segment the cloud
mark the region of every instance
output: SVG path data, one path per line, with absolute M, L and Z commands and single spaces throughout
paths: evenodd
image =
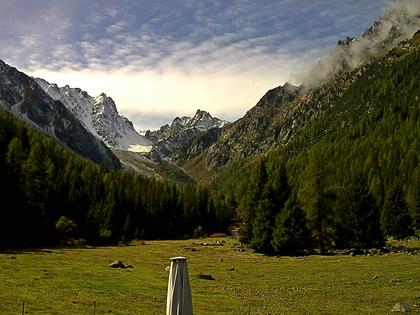
M 162 2 L 105 0 L 98 2 L 37 0 L 37 7 L 27 0 L 19 1 L 4 0 L 7 11 L 0 11 L 0 27 L 4 28 L 0 36 L 0 58 L 29 73 L 63 85 L 67 84 L 84 89 L 93 95 L 104 92 L 114 98 L 120 111 L 135 121 L 137 128 L 144 129 L 144 120 L 140 116 L 149 117 L 157 123 L 156 114 L 164 117 L 160 123 L 169 116 L 192 115 L 198 107 L 229 120 L 237 119 L 253 106 L 268 89 L 288 81 L 299 83 L 303 74 L 345 34 L 350 36 L 359 35 L 383 6 L 383 1 L 351 0 L 312 1 L 306 0 L 301 1 L 283 0 L 262 2 L 247 0 L 229 2 L 223 1 L 185 1 L 177 0 Z M 29 13 L 22 8 L 22 3 L 26 3 L 34 9 Z
M 115 71 L 89 70 L 76 71 L 69 69 L 58 72 L 45 70 L 33 71 L 31 75 L 44 78 L 61 86 L 67 84 L 74 87 L 81 87 L 94 97 L 104 91 L 114 99 L 120 112 L 133 121 L 137 129 L 155 129 L 168 122 L 168 117 L 183 116 L 192 116 L 198 108 L 208 111 L 215 115 L 231 121 L 236 120 L 255 104 L 268 88 L 290 79 L 291 69 L 281 67 L 281 61 L 277 60 L 266 61 L 263 68 L 254 68 L 242 73 L 234 71 L 208 72 L 196 71 L 192 68 L 188 73 L 174 68 L 165 70 L 162 72 L 153 70 L 141 72 L 128 68 Z M 142 117 L 153 117 L 154 125 Z
M 420 28 L 420 2 L 417 0 L 399 0 L 401 1 L 389 3 L 387 9 L 378 20 L 375 25 L 370 28 L 360 37 L 346 40 L 340 43 L 315 65 L 310 74 L 304 80 L 304 85 L 311 87 L 316 86 L 323 82 L 327 79 L 343 70 L 352 70 L 379 53 L 383 53 L 397 45 L 400 41 L 411 37 Z

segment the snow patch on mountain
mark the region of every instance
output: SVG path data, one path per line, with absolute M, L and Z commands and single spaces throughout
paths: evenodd
M 54 99 L 62 102 L 82 124 L 91 133 L 110 147 L 125 151 L 140 152 L 149 152 L 152 147 L 152 143 L 134 129 L 133 123 L 125 117 L 119 114 L 114 101 L 103 93 L 97 97 L 93 97 L 79 88 L 72 88 L 67 85 L 63 87 L 59 87 L 55 84 L 51 84 L 45 80 L 37 77 L 36 81 L 42 89 Z

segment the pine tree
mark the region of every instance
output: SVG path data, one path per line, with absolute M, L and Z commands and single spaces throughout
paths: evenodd
M 336 240 L 336 246 L 347 248 L 366 248 L 383 246 L 384 242 L 384 238 L 380 227 L 379 216 L 379 211 L 375 200 L 369 190 L 367 184 L 364 180 L 362 174 L 353 175 L 353 177 L 340 192 L 338 199 L 341 208 L 339 212 L 340 220 L 339 233 Z
M 383 207 L 380 218 L 381 226 L 386 236 L 392 236 L 398 239 L 402 239 L 403 238 L 414 234 L 413 227 L 413 220 L 409 212 L 408 205 L 404 198 L 402 191 L 401 185 L 395 183 L 393 187 L 390 188 L 386 193 Z
M 271 244 L 276 254 L 292 254 L 301 253 L 302 251 L 311 247 L 311 234 L 308 228 L 305 214 L 295 201 L 294 197 L 291 197 L 286 203 L 284 209 L 280 212 L 278 214 L 276 218 Z
M 298 193 L 298 197 L 306 213 L 309 227 L 312 233 L 316 248 L 317 246 L 322 254 L 327 248 L 332 246 L 335 230 L 334 223 L 335 215 L 333 209 L 336 196 L 328 181 L 330 176 L 329 171 L 324 163 L 330 163 L 330 158 L 322 151 L 322 147 L 315 147 L 309 152 L 308 159 L 308 163 L 303 175 L 301 186 Z
M 256 217 L 256 212 L 260 210 L 265 213 L 267 210 L 263 204 L 259 205 L 259 201 L 261 197 L 262 191 L 268 179 L 268 174 L 264 163 L 261 159 L 257 164 L 250 180 L 248 183 L 247 188 L 240 204 L 240 210 L 239 216 L 242 224 L 240 228 L 240 241 L 248 245 L 254 237 L 253 234 L 254 226 L 253 228 L 254 221 Z M 261 214 L 258 220 L 263 226 L 264 224 L 264 219 Z M 260 227 L 263 229 L 264 227 Z
M 255 210 L 255 215 L 252 221 L 252 234 L 250 242 L 250 247 L 254 249 L 259 252 L 268 253 L 272 252 L 271 242 L 272 236 L 272 231 L 274 223 L 274 218 L 273 203 L 270 196 L 269 188 L 266 188 L 261 199 L 259 201 Z

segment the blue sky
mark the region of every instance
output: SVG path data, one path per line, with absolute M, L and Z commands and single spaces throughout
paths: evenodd
M 133 121 L 138 129 L 156 128 L 177 116 L 193 115 L 197 108 L 206 110 L 217 116 L 229 120 L 237 119 L 250 109 L 267 90 L 288 81 L 298 84 L 303 76 L 317 60 L 333 48 L 337 41 L 347 36 L 358 36 L 377 19 L 389 2 L 384 0 L 336 0 L 218 1 L 168 0 L 164 1 L 118 0 L 0 0 L 0 59 L 31 75 L 42 77 L 50 82 L 82 88 L 94 96 L 104 92 L 115 100 L 119 111 Z

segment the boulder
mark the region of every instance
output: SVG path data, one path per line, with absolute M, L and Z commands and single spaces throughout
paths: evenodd
M 123 263 L 123 262 L 119 260 L 115 260 L 115 261 L 108 265 L 108 267 L 115 268 L 124 268 L 124 269 L 128 267 Z
M 392 307 L 391 312 L 407 312 L 407 310 L 402 304 L 398 303 L 396 304 Z

